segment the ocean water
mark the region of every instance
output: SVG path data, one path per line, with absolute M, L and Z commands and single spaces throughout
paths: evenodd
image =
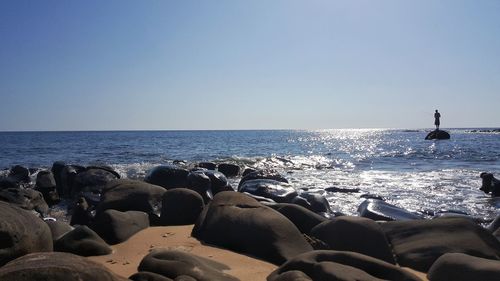
M 355 215 L 358 206 L 363 200 L 362 193 L 383 196 L 388 202 L 411 211 L 427 214 L 442 210 L 451 210 L 464 212 L 476 217 L 490 219 L 500 212 L 500 198 L 492 198 L 479 190 L 481 184 L 480 173 L 484 171 L 494 172 L 500 179 L 500 134 L 492 132 L 478 132 L 473 129 L 450 129 L 451 139 L 438 141 L 423 140 L 429 130 L 375 129 L 338 129 L 309 131 L 305 130 L 223 131 L 110 131 L 88 132 L 0 132 L 0 175 L 6 174 L 9 167 L 20 165 L 38 170 L 51 167 L 52 163 L 59 160 L 79 165 L 102 164 L 111 166 L 126 178 L 142 179 L 148 170 L 158 165 L 171 163 L 175 160 L 185 160 L 188 166 L 203 161 L 236 163 L 242 167 L 271 168 L 283 174 L 297 190 L 305 190 L 325 195 L 333 210 Z M 359 188 L 359 193 L 337 193 L 324 191 L 326 187 Z M 229 181 L 236 187 L 240 178 L 233 178 Z

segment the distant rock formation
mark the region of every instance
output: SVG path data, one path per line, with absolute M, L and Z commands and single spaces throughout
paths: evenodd
M 427 140 L 439 139 L 440 140 L 446 139 L 450 139 L 450 135 L 448 132 L 441 130 L 433 130 L 435 131 L 431 131 L 425 138 Z

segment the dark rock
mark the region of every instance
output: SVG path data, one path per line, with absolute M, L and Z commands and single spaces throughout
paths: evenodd
M 141 271 L 130 276 L 129 279 L 135 281 L 175 281 L 172 279 L 164 276 L 156 273 L 144 271 Z M 193 280 L 196 281 L 196 279 Z
M 188 188 L 196 192 L 203 198 L 204 202 L 208 203 L 212 198 L 213 197 L 211 189 L 212 185 L 210 177 L 206 174 L 205 174 L 203 170 L 199 170 L 195 171 L 191 171 L 188 175 L 187 177 L 188 183 Z
M 200 162 L 197 166 L 201 168 L 204 168 L 210 170 L 215 170 L 217 166 L 215 163 L 211 162 Z
M 60 183 L 57 187 L 57 191 L 60 196 L 68 198 L 72 196 L 73 194 L 72 192 L 74 184 L 75 179 L 78 173 L 84 170 L 85 170 L 85 168 L 81 166 L 73 165 L 66 165 L 61 171 L 59 175 L 60 181 Z
M 241 192 L 245 192 L 264 197 L 269 198 L 279 203 L 290 203 L 293 198 L 297 196 L 297 193 L 293 187 L 287 183 L 274 180 L 270 179 L 255 179 L 253 180 L 247 180 L 241 184 L 238 191 Z
M 244 177 L 249 174 L 255 172 L 259 171 L 253 168 L 247 168 L 243 171 L 242 176 L 243 177 Z
M 91 214 L 91 210 L 85 198 L 81 197 L 75 202 L 75 205 L 72 210 L 72 217 L 71 215 L 70 225 L 90 225 L 92 218 Z
M 125 281 L 129 280 L 115 274 L 102 265 L 85 258 L 73 254 L 57 252 L 41 252 L 39 253 L 34 253 L 23 256 L 15 260 L 0 268 L 0 280 L 3 281 L 59 281 L 77 280 L 86 281 Z
M 54 162 L 51 168 L 51 172 L 53 173 L 55 181 L 56 181 L 56 185 L 58 193 L 60 196 L 62 193 L 62 186 L 61 177 L 62 171 L 66 165 L 66 163 L 61 161 L 57 161 L 55 162 Z
M 84 225 L 80 225 L 57 240 L 54 246 L 54 251 L 65 252 L 71 253 L 82 256 L 92 256 L 105 255 L 110 254 L 112 250 L 106 242 L 96 233 L 91 229 Z
M 299 204 L 308 209 L 314 212 L 319 213 L 332 213 L 332 211 L 329 205 L 329 203 L 323 195 L 313 193 L 303 192 L 300 195 L 292 199 L 292 203 L 297 203 L 298 199 L 303 198 L 305 199 L 305 205 Z
M 482 172 L 484 173 L 479 174 L 482 179 L 482 185 L 480 189 L 481 190 L 485 193 L 489 195 L 490 191 L 492 196 L 496 197 L 500 196 L 500 180 L 496 179 L 491 173 Z
M 17 166 L 12 167 L 9 173 L 8 177 L 16 182 L 20 183 L 21 182 L 30 182 L 29 171 L 30 170 L 26 168 L 19 165 L 15 165 Z
M 203 199 L 200 194 L 192 190 L 183 188 L 169 190 L 163 194 L 161 215 L 160 220 L 160 225 L 183 225 L 194 224 L 203 209 L 204 205 Z
M 360 189 L 358 188 L 342 188 L 336 187 L 332 186 L 334 187 L 328 187 L 324 189 L 329 192 L 346 193 L 356 193 L 360 192 Z
M 273 180 L 285 183 L 288 183 L 288 180 L 281 175 L 277 172 L 272 170 L 257 170 L 259 171 L 252 172 L 247 174 L 243 176 L 239 183 L 238 187 L 238 191 L 244 182 L 251 180 L 262 179 L 266 179 Z
M 108 209 L 113 209 L 124 212 L 133 210 L 145 212 L 149 214 L 152 214 L 160 211 L 162 196 L 166 191 L 163 187 L 140 181 L 123 179 L 110 182 L 103 190 L 103 193 L 101 197 L 101 201 L 96 209 L 97 214 Z
M 500 243 L 490 232 L 468 219 L 458 218 L 440 218 L 442 219 L 424 220 L 402 221 L 387 222 L 380 224 L 390 243 L 393 247 L 393 251 L 396 256 L 396 261 L 402 266 L 410 267 L 420 271 L 426 272 L 435 261 L 442 255 L 446 253 L 463 253 L 471 255 L 495 260 L 499 259 L 500 251 Z
M 0 202 L 0 266 L 16 258 L 29 253 L 41 251 L 52 251 L 53 247 L 51 231 L 47 224 L 41 219 L 32 213 L 5 202 Z
M 200 215 L 192 231 L 192 236 L 204 242 L 239 252 L 246 253 L 276 264 L 281 264 L 287 259 L 304 252 L 312 250 L 311 246 L 305 240 L 295 225 L 278 212 L 261 204 L 254 199 L 241 193 L 228 191 L 217 194 L 214 198 L 204 209 Z
M 227 177 L 234 177 L 238 176 L 240 171 L 240 167 L 239 166 L 235 164 L 226 163 L 222 163 L 218 165 L 217 170 L 222 173 Z
M 495 281 L 500 280 L 500 261 L 481 258 L 459 253 L 447 253 L 438 258 L 429 271 L 427 275 L 430 281 L 447 281 L 451 280 L 456 281 L 468 281 L 472 280 L 491 281 Z
M 498 214 L 492 222 L 486 227 L 489 231 L 493 233 L 494 232 L 500 228 L 500 214 Z
M 436 130 L 429 132 L 427 136 L 424 138 L 427 140 L 432 140 L 437 139 L 439 140 L 450 139 L 450 135 L 448 132 L 441 130 Z
M 146 271 L 159 274 L 169 278 L 176 278 L 183 275 L 191 277 L 198 281 L 210 281 L 214 280 L 223 281 L 235 281 L 239 279 L 227 274 L 222 271 L 230 268 L 225 265 L 212 260 L 196 256 L 192 254 L 184 252 L 172 250 L 154 250 L 143 259 L 138 267 L 139 271 Z
M 83 171 L 79 172 L 74 179 L 73 186 L 70 192 L 71 196 L 80 195 L 84 196 L 90 205 L 96 205 L 99 203 L 102 190 L 108 183 L 112 181 L 120 178 L 119 174 L 110 168 L 104 167 L 99 167 L 91 166 L 93 167 L 88 167 Z
M 0 190 L 10 188 L 20 188 L 19 182 L 18 184 L 15 180 L 14 180 L 7 177 L 3 177 L 5 178 L 0 178 Z
M 423 217 L 413 213 L 407 211 L 398 207 L 377 199 L 368 199 L 363 201 L 358 208 L 358 212 L 361 217 L 365 217 L 374 220 L 386 221 L 403 220 L 414 220 L 423 219 Z
M 223 173 L 216 171 L 210 170 L 203 171 L 203 173 L 207 175 L 210 179 L 211 183 L 211 188 L 213 196 L 214 195 L 220 192 L 225 191 L 234 191 L 230 185 L 229 187 L 228 181 L 226 177 Z
M 8 188 L 6 189 L 0 190 L 0 200 L 3 201 L 8 202 L 26 210 L 34 210 L 43 215 L 48 213 L 49 208 L 47 204 L 43 199 L 43 195 L 39 192 L 30 188 L 26 189 L 22 188 Z
M 96 216 L 92 225 L 92 229 L 109 244 L 114 245 L 125 241 L 138 232 L 149 227 L 149 217 L 146 213 L 138 211 L 133 211 L 121 212 L 113 209 L 109 209 Z
M 302 233 L 309 234 L 312 228 L 321 223 L 327 221 L 327 219 L 301 206 L 295 204 L 283 203 L 277 203 L 269 206 L 283 215 L 289 219 Z
M 358 253 L 327 250 L 317 250 L 301 254 L 291 259 L 270 274 L 267 278 L 268 281 L 322 280 L 355 281 L 373 281 L 380 280 L 403 281 L 420 281 L 421 279 L 405 270 L 392 264 L 367 256 Z
M 52 239 L 55 244 L 56 239 L 57 240 L 66 234 L 74 229 L 72 226 L 65 222 L 59 221 L 50 220 L 46 220 L 45 222 L 49 227 L 52 234 Z
M 145 179 L 146 182 L 156 185 L 161 186 L 167 189 L 178 188 L 184 188 L 188 187 L 188 182 L 187 178 L 189 171 L 185 169 L 173 166 L 158 166 L 149 171 Z
M 241 192 L 244 194 L 266 205 L 267 206 L 269 206 L 277 204 L 275 201 L 269 198 L 261 196 L 259 196 L 246 192 Z
M 36 185 L 35 189 L 40 192 L 41 192 L 45 201 L 50 206 L 54 205 L 60 202 L 60 199 L 56 187 L 57 187 L 55 179 L 52 173 L 46 169 L 42 171 L 38 172 L 36 180 Z
M 379 259 L 392 264 L 396 264 L 389 244 L 382 229 L 377 223 L 370 219 L 351 216 L 342 216 L 322 223 L 314 227 L 311 232 L 311 235 L 327 243 L 332 250 L 356 252 Z

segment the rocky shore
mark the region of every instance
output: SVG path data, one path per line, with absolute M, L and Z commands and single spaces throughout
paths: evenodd
M 486 225 L 467 215 L 458 213 L 437 213 L 431 218 L 399 208 L 375 196 L 367 196 L 358 209 L 358 216 L 347 216 L 331 210 L 324 196 L 295 190 L 284 176 L 269 170 L 246 169 L 230 163 L 199 163 L 192 167 L 180 161 L 169 165 L 155 167 L 143 180 L 122 179 L 111 167 L 70 165 L 56 161 L 50 170 L 32 171 L 20 166 L 12 167 L 6 177 L 0 179 L 0 281 L 23 280 L 132 280 L 136 281 L 197 280 L 263 280 L 274 281 L 307 280 L 500 280 L 500 217 Z M 68 203 L 63 216 L 54 218 L 54 209 L 60 210 L 61 200 Z M 228 178 L 239 179 L 238 186 L 230 186 Z M 329 192 L 356 192 L 336 189 Z

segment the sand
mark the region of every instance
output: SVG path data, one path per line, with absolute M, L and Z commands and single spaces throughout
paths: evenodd
M 190 236 L 193 225 L 188 225 L 184 226 L 150 227 L 136 234 L 128 240 L 120 244 L 112 246 L 114 252 L 110 255 L 89 257 L 92 260 L 101 263 L 117 274 L 127 278 L 136 272 L 140 261 L 153 249 L 162 249 L 160 248 L 179 250 L 203 257 L 208 258 L 227 265 L 230 269 L 223 272 L 234 276 L 243 281 L 248 280 L 266 280 L 266 278 L 277 266 L 261 260 L 219 248 L 201 244 L 198 240 Z

